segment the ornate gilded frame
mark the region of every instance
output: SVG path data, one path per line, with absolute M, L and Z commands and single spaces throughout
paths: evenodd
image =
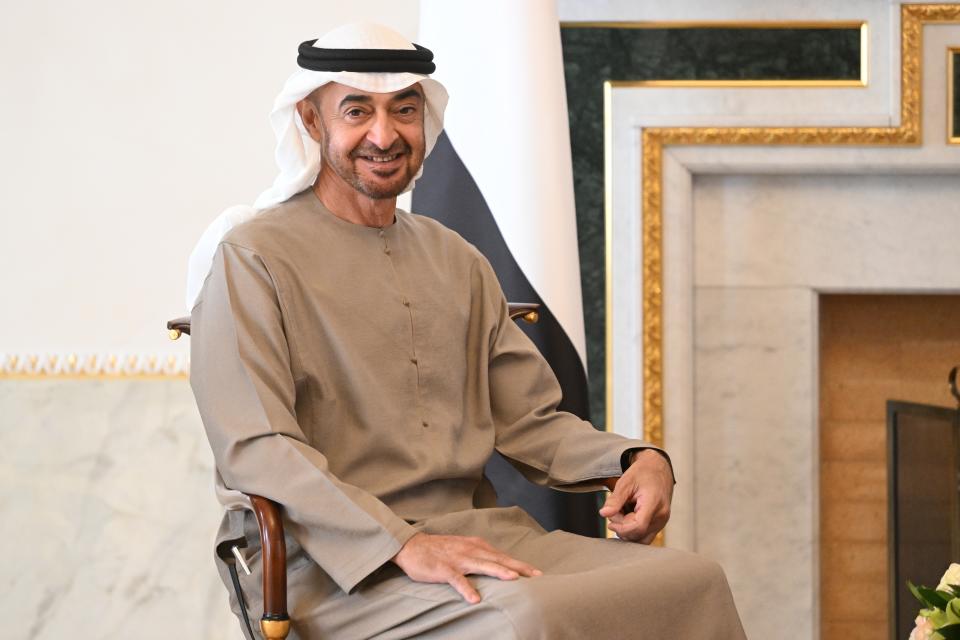
M 605 429 L 612 432 L 613 416 L 613 368 L 612 364 L 613 340 L 612 319 L 613 315 L 612 210 L 612 118 L 611 105 L 612 89 L 619 88 L 799 88 L 836 88 L 840 87 L 863 88 L 869 84 L 869 24 L 865 21 L 561 21 L 560 28 L 680 29 L 858 29 L 860 33 L 860 74 L 857 80 L 643 80 L 607 80 L 603 82 L 604 179 L 604 216 L 605 232 L 604 255 L 605 290 L 605 316 L 607 320 L 605 328 Z
M 954 79 L 956 70 L 957 58 L 960 54 L 960 47 L 948 47 L 947 53 L 947 144 L 960 144 L 960 135 L 955 134 L 956 126 L 954 119 L 955 99 L 955 94 L 956 88 Z
M 960 4 L 906 4 L 901 6 L 901 119 L 898 127 L 656 127 L 643 129 L 642 152 L 643 320 L 643 375 L 644 439 L 659 445 L 663 445 L 663 352 L 662 229 L 663 149 L 670 145 L 858 145 L 862 146 L 917 145 L 921 142 L 921 105 L 922 28 L 927 23 L 960 23 Z

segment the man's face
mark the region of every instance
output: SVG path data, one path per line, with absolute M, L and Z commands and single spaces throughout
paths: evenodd
M 329 83 L 309 98 L 318 109 L 321 137 L 322 171 L 332 170 L 338 177 L 361 193 L 372 199 L 392 198 L 400 194 L 413 178 L 423 163 L 425 150 L 424 121 L 424 96 L 419 84 L 391 93 L 364 92 L 338 83 Z

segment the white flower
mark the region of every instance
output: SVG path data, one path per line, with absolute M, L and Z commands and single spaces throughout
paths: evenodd
M 934 631 L 934 627 L 932 621 L 922 616 L 918 616 L 915 621 L 916 626 L 911 633 L 908 640 L 930 640 Z
M 960 564 L 956 563 L 952 563 L 941 579 L 936 589 L 953 593 L 952 592 L 948 585 L 960 585 Z

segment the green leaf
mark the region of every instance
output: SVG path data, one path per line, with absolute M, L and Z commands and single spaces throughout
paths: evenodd
M 935 590 L 927 587 L 914 585 L 909 579 L 907 583 L 912 594 L 927 608 L 933 608 L 944 610 L 951 597 L 946 599 Z
M 935 630 L 939 634 L 946 640 L 960 640 L 960 624 L 950 624 Z
M 946 606 L 949 601 L 949 597 L 947 600 L 934 589 L 920 586 L 918 590 L 925 600 L 933 606 L 941 610 L 945 610 Z
M 956 585 L 952 584 L 947 586 L 952 590 L 954 598 L 955 597 L 960 597 L 960 585 Z
M 933 605 L 929 602 L 926 599 L 920 590 L 921 588 L 915 585 L 908 579 L 907 584 L 910 591 L 919 602 L 926 607 L 932 607 Z
M 936 590 L 936 593 L 945 599 L 945 603 L 949 603 L 955 597 L 953 593 L 947 591 L 941 590 Z

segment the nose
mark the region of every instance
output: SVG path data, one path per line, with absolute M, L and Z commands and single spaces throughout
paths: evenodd
M 389 149 L 397 139 L 399 135 L 396 130 L 394 124 L 388 114 L 378 111 L 369 128 L 366 135 L 366 139 L 371 143 L 384 150 Z

